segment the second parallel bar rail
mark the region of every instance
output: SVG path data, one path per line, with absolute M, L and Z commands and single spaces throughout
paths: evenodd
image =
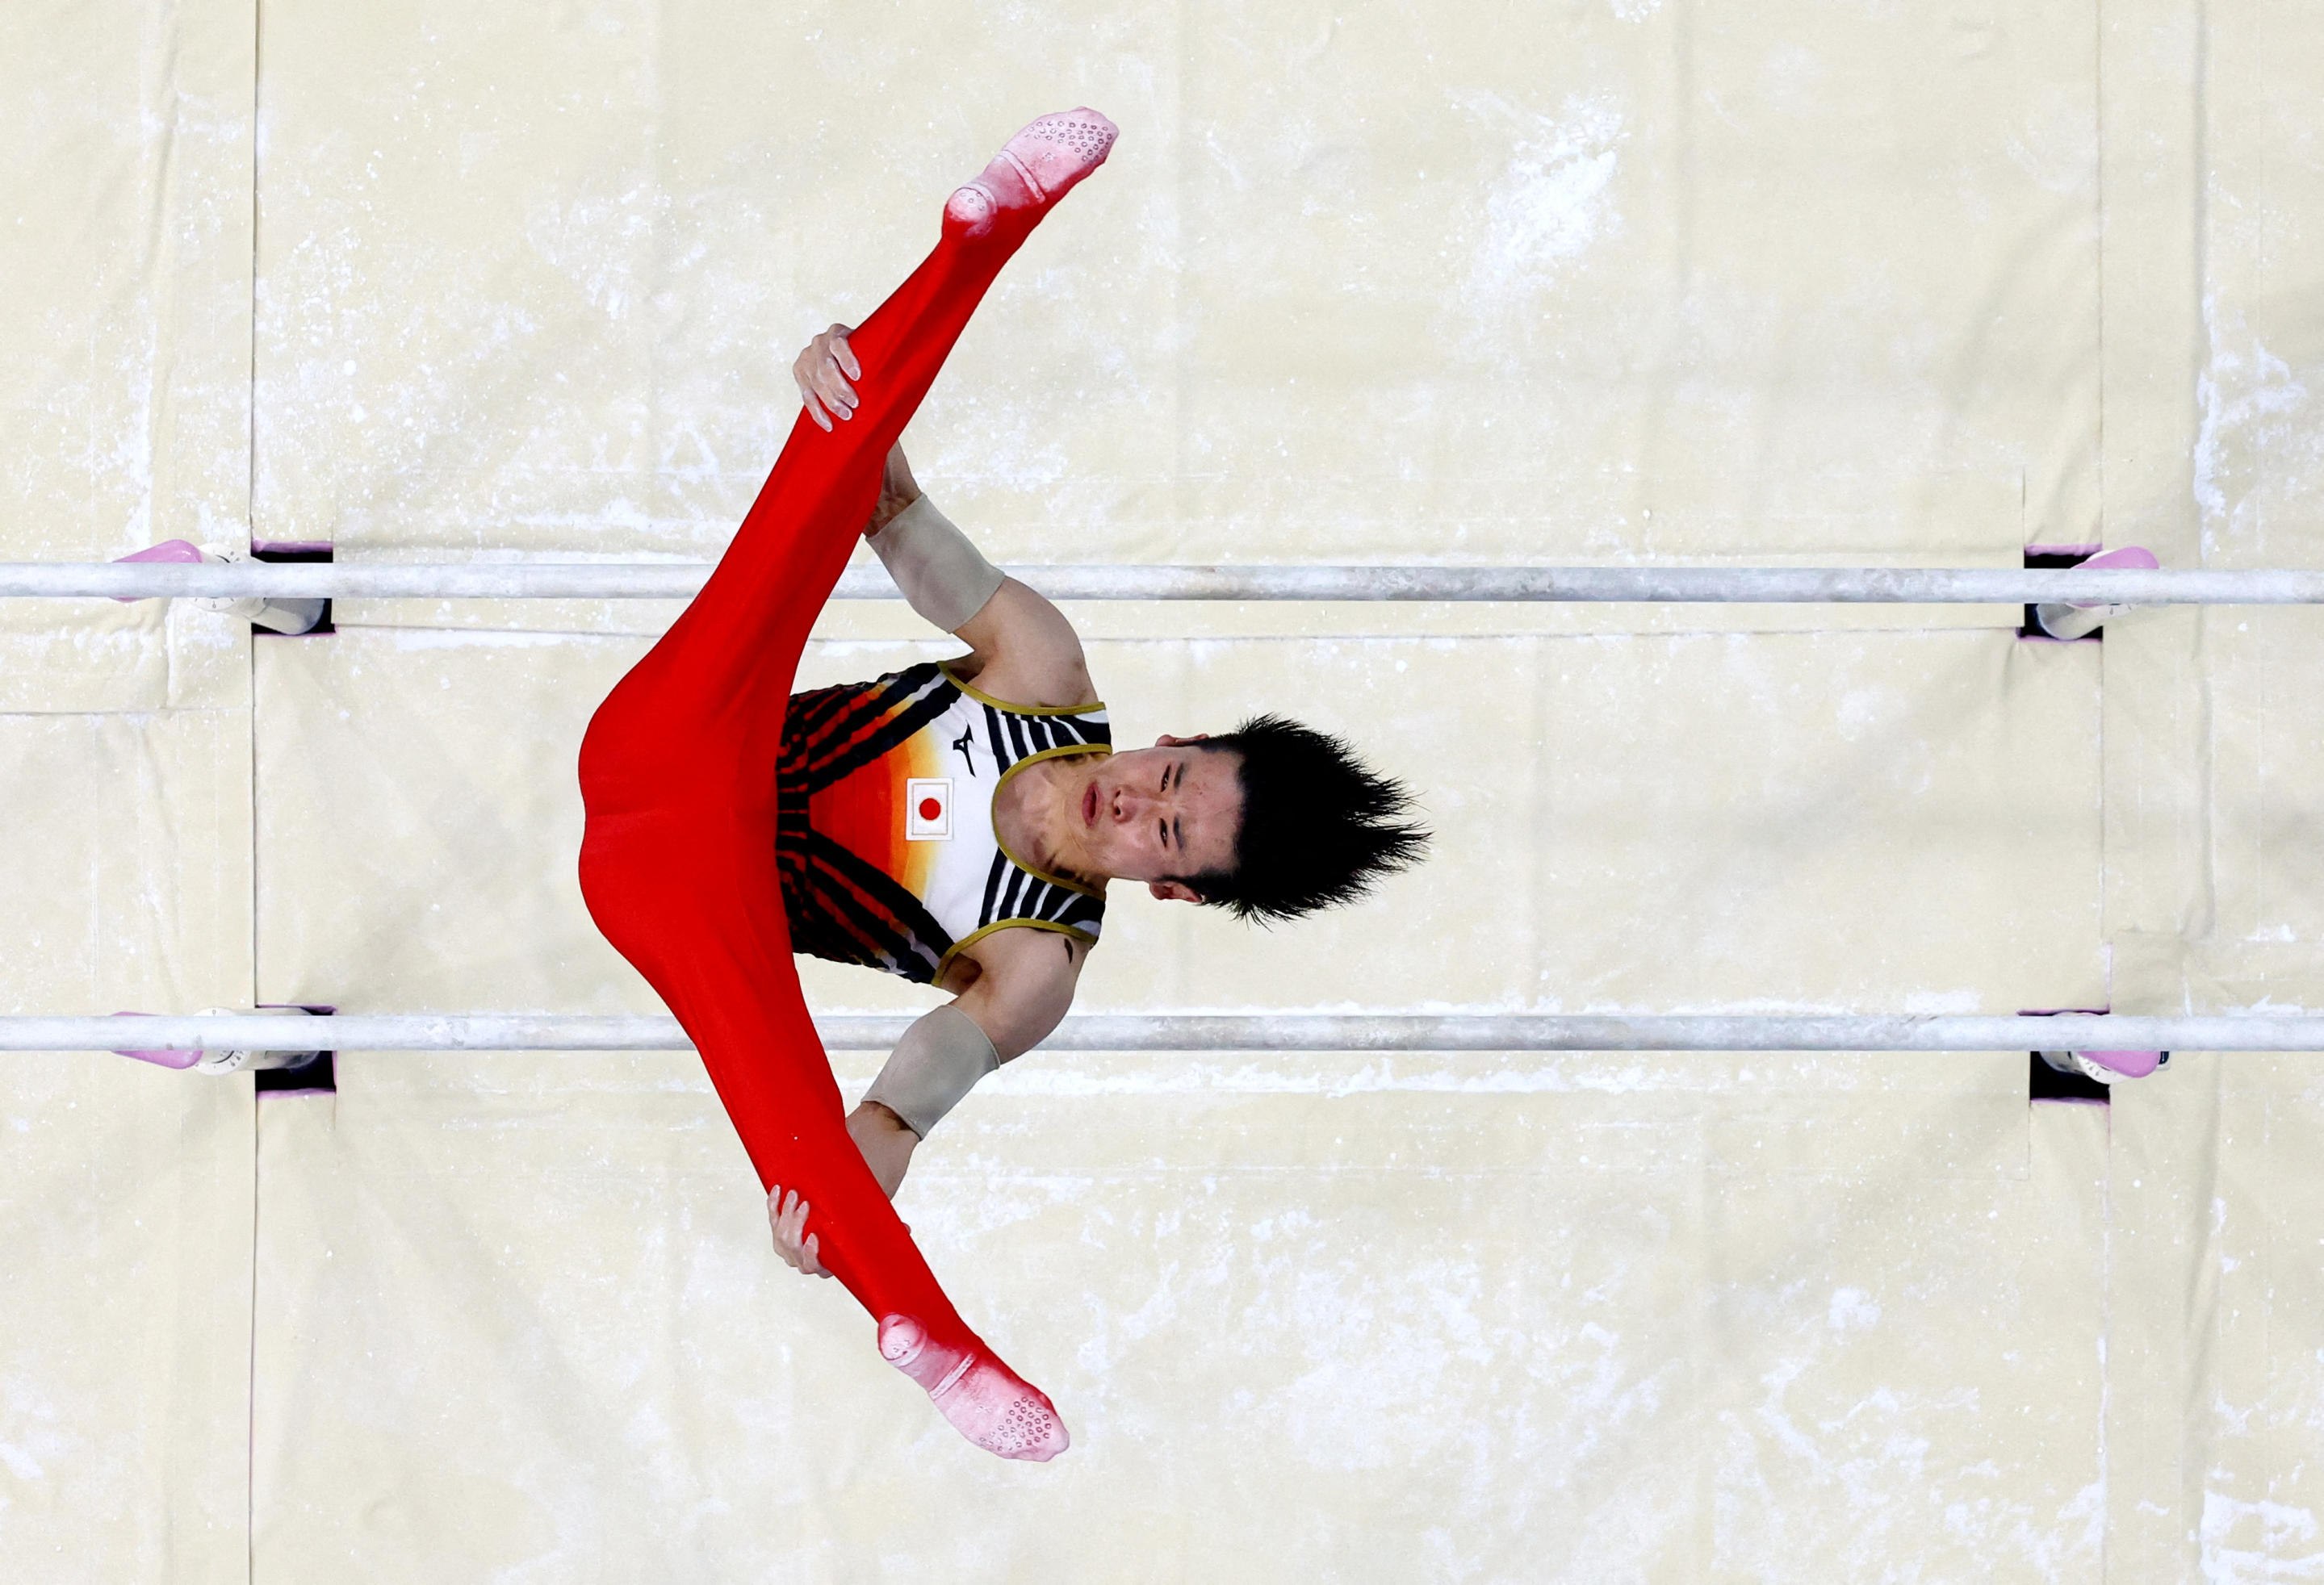
M 2075 1014 L 2049 1016 L 1612 1015 L 1480 1014 L 1413 1015 L 1264 1013 L 1235 1015 L 1092 1014 L 1069 1017 L 1042 1045 L 1054 1049 L 1101 1051 L 1884 1051 L 2117 1050 L 2324 1052 L 2324 1014 L 2147 1016 Z M 0 1050 L 112 1050 L 131 1048 L 403 1050 L 688 1050 L 692 1046 L 673 1018 L 534 1014 L 284 1016 L 277 1014 L 173 1017 L 0 1017 Z M 820 1015 L 816 1023 L 827 1049 L 883 1050 L 893 1045 L 918 1015 Z
M 2324 604 L 2324 570 L 1541 567 L 1049 565 L 1007 569 L 1052 598 L 1066 600 L 1518 603 L 1955 604 Z M 242 562 L 198 564 L 150 563 L 0 564 L 0 597 L 557 598 L 684 600 L 699 592 L 713 569 L 709 564 L 517 562 L 413 564 Z M 900 598 L 882 568 L 859 566 L 844 574 L 833 596 L 845 601 Z

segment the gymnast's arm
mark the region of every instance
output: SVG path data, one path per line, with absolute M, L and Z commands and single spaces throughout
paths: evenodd
M 887 456 L 878 501 L 862 532 L 917 612 L 969 644 L 973 654 L 954 665 L 955 672 L 994 697 L 1034 707 L 1066 707 L 1097 703 L 1078 637 L 1063 613 L 1039 593 L 995 569 L 919 491 L 899 444 Z M 848 327 L 835 325 L 812 340 L 795 361 L 794 374 L 808 417 L 827 431 L 837 421 L 850 421 L 858 398 L 849 380 L 862 378 L 862 370 L 847 346 Z
M 972 654 L 952 663 L 954 673 L 994 697 L 1024 705 L 1066 707 L 1098 703 L 1080 641 L 1069 622 L 1053 604 L 1022 582 L 999 573 L 919 491 L 899 445 L 888 456 L 879 500 L 864 533 L 918 613 L 971 645 Z
M 1000 1062 L 1006 1063 L 1033 1047 L 1053 1032 L 1070 1007 L 1085 949 L 1076 938 L 1027 926 L 994 932 L 963 954 L 979 972 L 949 1006 L 965 1015 L 990 1041 Z M 884 1192 L 894 1197 L 919 1138 L 895 1111 L 869 1098 L 847 1118 L 848 1129 Z
M 1028 926 L 1001 930 L 973 944 L 957 962 L 976 972 L 965 981 L 946 977 L 964 988 L 939 1013 L 956 1010 L 975 1025 L 1001 1063 L 1015 1058 L 1052 1033 L 1070 1006 L 1085 948 L 1079 939 Z M 897 1112 L 869 1096 L 846 1119 L 846 1127 L 883 1192 L 894 1198 L 919 1138 Z M 770 1196 L 769 1212 L 777 1255 L 804 1275 L 829 1276 L 819 1262 L 816 1239 L 805 1231 L 811 1207 L 779 1188 Z

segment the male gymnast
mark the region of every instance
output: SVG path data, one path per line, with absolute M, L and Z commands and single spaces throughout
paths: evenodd
M 957 1314 L 890 1203 L 917 1145 L 982 1075 L 1039 1043 L 1065 1014 L 1114 880 L 1145 884 L 1153 897 L 1225 907 L 1245 918 L 1284 919 L 1349 899 L 1416 860 L 1425 841 L 1402 787 L 1365 769 L 1338 739 L 1268 714 L 1220 736 L 1160 737 L 1153 748 L 1116 753 L 1076 634 L 1054 604 L 991 566 L 917 487 L 897 441 L 985 290 L 1048 208 L 1106 159 L 1118 129 L 1086 107 L 1035 121 L 947 203 L 936 251 L 860 328 L 833 326 L 796 361 L 804 409 L 766 484 L 702 593 L 595 713 L 579 754 L 587 818 L 580 864 L 584 895 L 601 931 L 652 984 L 692 1037 L 766 1187 L 777 1251 L 802 1273 L 838 1276 L 877 1322 L 879 1347 L 970 1441 L 1003 1457 L 1047 1461 L 1070 1440 L 1048 1397 L 1012 1372 Z M 788 694 L 806 639 L 861 532 L 917 612 L 970 647 L 968 655 L 854 685 Z M 793 952 L 874 967 L 953 994 L 909 1027 L 853 1113 L 846 1113 L 799 990 Z

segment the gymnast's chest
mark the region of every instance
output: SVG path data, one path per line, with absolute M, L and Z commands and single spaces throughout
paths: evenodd
M 926 898 L 952 871 L 980 881 L 998 848 L 992 823 L 994 793 L 1000 779 L 968 701 L 956 703 L 863 764 L 807 795 L 807 818 L 814 830 Z

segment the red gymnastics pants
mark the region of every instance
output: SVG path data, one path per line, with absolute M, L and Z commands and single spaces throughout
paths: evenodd
M 1038 216 L 1010 217 L 978 241 L 945 236 L 926 261 L 848 340 L 862 369 L 857 410 L 826 434 L 802 411 L 770 475 L 703 591 L 596 711 L 581 746 L 578 774 L 587 816 L 579 871 L 585 899 L 600 931 L 651 984 L 693 1040 L 765 1188 L 778 1184 L 807 1201 L 821 1261 L 876 1319 L 904 1313 L 952 1347 L 977 1346 L 845 1130 L 843 1100 L 802 996 L 778 880 L 776 770 L 789 691 L 807 639 L 875 503 L 885 461 L 984 293 Z

